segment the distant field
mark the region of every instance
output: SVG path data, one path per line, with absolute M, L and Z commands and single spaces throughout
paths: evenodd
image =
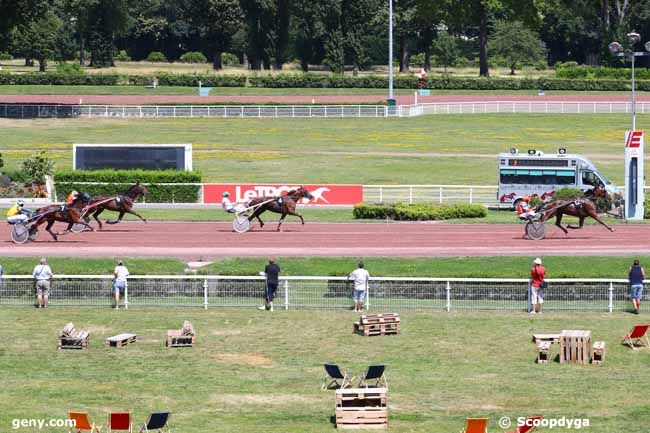
M 488 185 L 496 183 L 496 154 L 513 146 L 525 150 L 532 147 L 552 154 L 559 147 L 590 156 L 606 177 L 621 185 L 623 178 L 623 133 L 629 122 L 629 115 L 523 115 L 493 114 L 489 115 L 446 115 L 383 119 L 240 119 L 90 120 L 0 120 L 3 136 L 0 146 L 7 170 L 15 169 L 22 159 L 39 150 L 46 150 L 60 168 L 71 168 L 71 143 L 131 143 L 136 142 L 159 143 L 194 143 L 194 167 L 202 172 L 205 181 L 226 182 L 356 183 L 373 184 L 469 184 Z M 638 115 L 638 129 L 647 129 L 650 119 L 648 115 Z
M 358 377 L 371 364 L 385 364 L 389 388 L 388 404 L 390 432 L 447 433 L 461 430 L 467 417 L 490 417 L 490 431 L 502 431 L 496 422 L 505 415 L 514 419 L 538 414 L 548 418 L 588 419 L 591 433 L 646 433 L 648 374 L 644 374 L 650 354 L 645 350 L 635 352 L 620 344 L 620 336 L 640 321 L 638 316 L 621 313 L 551 313 L 532 318 L 523 313 L 467 312 L 401 312 L 402 334 L 395 336 L 365 338 L 351 333 L 351 328 L 358 315 L 349 311 L 277 311 L 271 314 L 251 309 L 205 311 L 189 308 L 112 310 L 100 307 L 80 308 L 53 307 L 45 311 L 23 307 L 0 309 L 5 344 L 0 351 L 3 385 L 0 391 L 0 425 L 10 426 L 13 419 L 64 418 L 67 411 L 88 411 L 97 422 L 105 424 L 108 411 L 132 411 L 135 423 L 143 423 L 151 411 L 172 410 L 172 431 L 192 433 L 219 432 L 258 433 L 333 432 L 334 392 L 320 390 L 324 363 L 336 363 Z M 609 351 L 605 365 L 536 365 L 532 333 L 557 333 L 563 329 L 590 329 L 595 339 L 606 341 Z M 57 333 L 69 322 L 92 333 L 88 352 L 57 352 Z M 192 321 L 197 333 L 196 348 L 168 350 L 163 344 L 167 329 L 179 329 L 184 319 Z M 139 342 L 122 349 L 104 348 L 103 339 L 127 331 L 137 333 Z M 52 433 L 63 433 L 69 429 L 48 429 Z

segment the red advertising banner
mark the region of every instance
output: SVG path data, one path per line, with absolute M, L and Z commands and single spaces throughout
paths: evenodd
M 221 203 L 223 192 L 229 192 L 231 202 L 246 202 L 254 198 L 265 196 L 278 196 L 286 194 L 290 190 L 303 186 L 315 197 L 311 200 L 304 198 L 299 204 L 316 205 L 354 205 L 363 202 L 363 189 L 362 185 L 342 185 L 320 184 L 294 185 L 266 184 L 203 184 L 203 193 L 204 203 L 208 204 Z

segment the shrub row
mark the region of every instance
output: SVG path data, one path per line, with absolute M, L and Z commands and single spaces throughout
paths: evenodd
M 487 216 L 487 209 L 481 205 L 466 204 L 446 205 L 416 204 L 412 205 L 397 203 L 388 205 L 380 204 L 364 204 L 356 205 L 353 210 L 354 217 L 358 219 L 389 219 L 403 221 L 416 221 L 439 220 L 466 218 L 482 218 Z
M 599 79 L 622 80 L 630 81 L 631 77 L 631 68 L 619 68 L 578 65 L 564 65 L 556 68 L 556 77 L 566 79 Z M 635 78 L 642 80 L 650 80 L 650 69 L 646 68 L 635 68 Z
M 146 202 L 160 203 L 173 202 L 192 203 L 197 201 L 201 187 L 197 185 L 159 185 L 159 183 L 201 183 L 201 173 L 168 170 L 164 171 L 128 170 L 112 170 L 78 171 L 67 170 L 55 172 L 54 181 L 60 197 L 73 190 L 88 192 L 91 196 L 112 195 L 125 190 L 132 184 L 138 182 L 145 183 L 149 193 L 145 198 Z M 81 182 L 104 182 L 115 183 L 112 185 L 89 185 Z
M 201 81 L 203 86 L 212 87 L 244 87 L 248 86 L 263 88 L 372 88 L 383 89 L 388 86 L 388 77 L 367 75 L 357 77 L 315 73 L 264 75 L 200 75 L 163 73 L 155 75 L 160 85 L 194 87 Z M 455 77 L 447 76 L 426 79 L 426 87 L 435 90 L 528 90 L 532 89 L 582 91 L 629 91 L 630 85 L 628 80 L 620 80 L 545 78 L 499 78 Z M 145 86 L 151 84 L 153 76 L 105 74 L 70 74 L 49 72 L 20 74 L 0 73 L 0 85 L 100 85 L 104 86 L 123 85 Z M 397 76 L 394 81 L 394 88 L 414 89 L 418 88 L 418 79 L 413 76 Z M 638 90 L 650 91 L 650 79 L 636 81 Z

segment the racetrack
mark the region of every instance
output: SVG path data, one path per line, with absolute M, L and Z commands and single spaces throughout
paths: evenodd
M 523 238 L 524 224 L 454 224 L 432 223 L 308 223 L 303 226 L 296 223 L 285 223 L 283 232 L 275 232 L 275 222 L 269 222 L 261 231 L 256 224 L 251 232 L 240 234 L 232 232 L 230 223 L 214 223 L 126 222 L 119 225 L 109 226 L 103 231 L 64 235 L 55 243 L 42 227 L 38 241 L 20 245 L 12 243 L 8 224 L 0 226 L 0 252 L 6 256 L 78 256 L 89 257 L 108 256 L 145 257 L 149 256 L 174 257 L 184 260 L 210 259 L 237 256 L 376 256 L 399 257 L 520 255 L 613 255 L 650 254 L 650 225 L 616 225 L 616 232 L 611 233 L 602 226 L 587 226 L 581 230 L 571 231 L 567 237 L 553 225 L 547 225 L 547 240 L 531 241 Z M 54 228 L 62 231 L 64 226 L 58 223 Z

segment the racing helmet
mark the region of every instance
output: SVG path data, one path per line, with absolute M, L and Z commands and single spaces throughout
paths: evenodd
M 222 197 L 229 197 L 229 195 L 230 195 L 228 191 L 224 191 L 222 194 Z
M 19 207 L 23 207 L 25 204 L 24 200 L 23 199 L 19 199 L 17 200 L 17 204 Z
M 531 201 L 530 200 L 530 197 L 528 196 L 523 196 L 522 199 L 522 201 L 527 202 Z
M 85 192 L 82 192 L 80 196 L 82 200 L 82 202 L 86 203 L 90 201 L 90 197 L 91 198 L 89 194 Z
M 78 196 L 79 193 L 75 190 L 74 190 L 72 191 L 71 191 L 69 195 L 76 196 Z

